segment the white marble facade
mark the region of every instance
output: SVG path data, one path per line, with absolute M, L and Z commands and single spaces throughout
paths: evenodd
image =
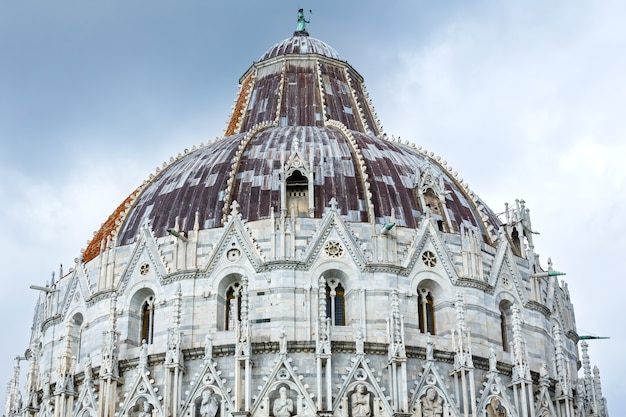
M 134 245 L 110 248 L 88 264 L 79 264 L 40 297 L 30 349 L 27 387 L 18 404 L 11 404 L 8 414 L 40 417 L 103 415 L 206 416 L 242 414 L 255 416 L 324 415 L 359 417 L 402 415 L 429 416 L 489 415 L 544 416 L 591 415 L 591 407 L 603 406 L 592 374 L 577 379 L 577 339 L 572 308 L 566 287 L 553 276 L 532 277 L 526 259 L 514 255 L 507 239 L 473 253 L 481 259 L 482 278 L 462 275 L 468 268 L 461 235 L 440 233 L 427 218 L 418 229 L 394 228 L 384 235 L 373 224 L 347 224 L 330 205 L 322 219 L 294 218 L 297 245 L 283 257 L 271 256 L 272 248 L 283 239 L 270 220 L 244 224 L 235 212 L 224 228 L 191 232 L 185 241 L 174 236 L 156 239 L 146 225 Z M 427 316 L 433 315 L 433 335 L 420 327 L 420 294 L 428 294 Z M 292 404 L 277 412 L 281 394 Z M 215 405 L 201 413 L 203 397 Z M 588 383 L 596 397 L 587 397 Z
M 463 197 L 474 213 L 484 213 L 481 202 L 437 157 L 389 138 L 369 138 L 427 161 L 415 170 L 415 202 L 424 208 L 414 228 L 396 222 L 393 210 L 382 217 L 375 214 L 371 193 L 373 148 L 361 154 L 363 140 L 336 120 L 325 120 L 325 127 L 348 139 L 365 195 L 363 214 L 343 213 L 333 198 L 316 208 L 313 155 L 295 139 L 291 159 L 282 156 L 283 175 L 297 168 L 310 179 L 302 192 L 306 199 L 282 190 L 280 204 L 291 202 L 291 210 L 279 206 L 269 217 L 250 221 L 242 218 L 230 184 L 225 192 L 224 222 L 218 227 L 202 227 L 197 217 L 185 231 L 174 220 L 167 234 L 156 233 L 149 219 L 143 221 L 133 243 L 120 244 L 115 231 L 103 240 L 96 256 L 79 259 L 72 270 L 41 291 L 25 361 L 18 358 L 7 390 L 6 417 L 285 417 L 318 415 L 328 417 L 459 417 L 478 416 L 543 417 L 608 416 L 597 367 L 592 370 L 586 344 L 581 345 L 582 373 L 578 371 L 579 354 L 574 314 L 568 290 L 548 260 L 544 266 L 535 251 L 528 211 L 522 200 L 507 208 L 498 231 L 484 217 L 479 228 L 454 216 L 446 205 Z M 232 180 L 247 143 L 243 138 L 233 166 Z M 243 104 L 252 96 L 243 83 L 240 96 Z M 317 58 L 342 66 L 334 54 Z M 25 362 L 28 367 L 26 382 L 18 379 Z M 279 128 L 269 122 L 253 132 Z M 354 221 L 357 216 L 368 216 L 366 221 Z M 363 121 L 369 116 L 359 107 Z M 361 93 L 352 91 L 356 103 Z

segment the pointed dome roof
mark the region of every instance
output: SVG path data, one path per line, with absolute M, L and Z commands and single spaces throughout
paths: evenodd
M 222 227 L 233 202 L 237 201 L 242 220 L 251 222 L 287 212 L 281 194 L 288 161 L 298 154 L 301 165 L 313 182 L 313 206 L 309 209 L 312 218 L 320 218 L 332 198 L 347 222 L 386 223 L 392 215 L 398 226 L 416 228 L 424 216 L 436 215 L 445 220 L 445 231 L 459 234 L 463 225 L 479 229 L 485 242 L 492 243 L 500 223 L 495 214 L 439 159 L 416 148 L 388 139 L 383 134 L 365 89 L 363 78 L 326 43 L 297 32 L 293 36 L 273 46 L 240 78 L 240 90 L 223 138 L 173 159 L 140 187 L 111 215 L 91 241 L 83 257 L 85 261 L 93 260 L 107 244 L 127 245 L 135 240 L 142 225 L 148 222 L 157 237 L 164 236 L 177 224 L 183 232 L 197 226 L 200 230 Z
M 329 58 L 340 60 L 342 59 L 336 50 L 325 42 L 309 36 L 304 32 L 296 32 L 293 36 L 282 41 L 269 48 L 263 55 L 260 60 L 262 61 L 277 57 L 277 56 L 294 54 L 292 55 L 317 54 Z

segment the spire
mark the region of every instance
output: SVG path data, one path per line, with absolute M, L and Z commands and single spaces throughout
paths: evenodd
M 57 358 L 57 374 L 61 383 L 57 383 L 56 388 L 56 393 L 60 393 L 65 392 L 70 393 L 74 393 L 74 387 L 73 380 L 74 382 L 75 359 L 72 355 L 72 322 L 68 321 L 66 324 L 66 333 L 63 351 Z
M 513 376 L 513 380 L 524 379 L 530 379 L 530 373 L 528 352 L 525 340 L 522 335 L 520 310 L 517 305 L 513 304 L 512 309 L 513 314 L 512 325 L 513 340 L 511 349 L 514 363 Z
M 453 344 L 456 351 L 455 356 L 455 369 L 462 367 L 472 368 L 473 366 L 470 335 L 469 329 L 467 329 L 465 314 L 464 298 L 461 292 L 457 291 L 455 304 L 456 328 L 452 333 Z
M 389 346 L 389 359 L 402 359 L 406 357 L 404 342 L 404 327 L 403 318 L 400 312 L 399 306 L 398 293 L 397 289 L 392 289 L 391 294 L 391 313 L 388 322 L 389 330 L 388 328 Z
M 103 333 L 102 357 L 100 371 L 100 377 L 103 379 L 118 379 L 118 342 L 117 319 L 117 295 L 113 293 L 110 303 L 109 322 L 110 326 L 108 330 Z
M 598 367 L 594 367 L 592 372 L 590 357 L 588 351 L 588 343 L 584 340 L 580 342 L 582 354 L 583 374 L 583 378 L 585 402 L 590 408 L 592 416 L 606 417 L 606 400 L 602 395 L 602 391 Z
M 555 365 L 557 376 L 557 396 L 558 394 L 571 396 L 571 388 L 564 352 L 564 345 L 561 328 L 557 322 L 553 328 L 553 332 L 555 348 Z
M 318 312 L 317 335 L 317 355 L 330 355 L 331 351 L 330 350 L 331 346 L 330 341 L 330 318 L 328 317 L 328 313 L 326 299 L 326 280 L 324 276 L 320 276 L 318 283 Z
M 15 359 L 15 362 L 13 370 L 13 377 L 9 383 L 7 387 L 6 401 L 5 410 L 5 416 L 15 415 L 20 411 L 21 407 L 20 400 L 21 394 L 19 390 L 20 368 L 20 361 L 24 359 L 18 355 Z
M 166 358 L 165 362 L 167 367 L 180 367 L 183 360 L 181 343 L 182 333 L 180 328 L 181 320 L 181 307 L 182 291 L 181 286 L 179 283 L 178 285 L 174 302 L 173 326 L 168 329 L 168 349 L 166 353 Z

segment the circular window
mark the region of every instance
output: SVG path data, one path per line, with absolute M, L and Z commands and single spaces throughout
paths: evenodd
M 502 275 L 502 283 L 504 287 L 509 288 L 511 287 L 511 283 L 510 278 L 509 276 L 505 274 L 506 275 Z
M 340 242 L 332 240 L 331 240 L 327 242 L 326 243 L 324 247 L 325 252 L 329 257 L 334 258 L 340 258 L 343 254 L 344 250 L 340 243 Z
M 426 251 L 422 253 L 422 260 L 425 265 L 429 267 L 435 267 L 437 263 L 437 259 L 435 254 L 430 251 Z
M 139 271 L 142 276 L 144 276 L 148 274 L 150 270 L 150 265 L 147 263 L 143 263 L 140 267 Z
M 239 249 L 234 248 L 229 250 L 228 250 L 226 255 L 228 260 L 231 262 L 234 262 L 240 259 L 241 255 L 241 253 Z

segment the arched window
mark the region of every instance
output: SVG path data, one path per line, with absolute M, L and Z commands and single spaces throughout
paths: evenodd
M 141 307 L 141 325 L 140 344 L 144 339 L 148 345 L 153 343 L 154 325 L 154 297 L 155 296 L 151 295 L 144 300 Z
M 499 307 L 500 315 L 500 333 L 503 352 L 504 351 L 508 352 L 509 350 L 510 343 L 512 339 L 512 329 L 510 320 L 511 314 L 511 303 L 505 300 L 501 302 Z
M 439 198 L 433 190 L 429 187 L 423 195 L 424 201 L 426 207 L 429 211 L 431 217 L 435 220 L 439 230 L 443 232 L 448 232 L 448 226 L 444 208 Z
M 422 288 L 423 289 L 418 289 L 418 310 L 419 328 L 421 333 L 429 333 L 434 336 L 435 332 L 435 319 L 434 298 L 430 290 Z
M 345 292 L 344 288 L 339 280 L 333 278 L 326 281 L 326 309 L 327 317 L 331 319 L 331 324 L 338 326 L 346 326 L 346 315 Z
M 240 282 L 235 282 L 228 287 L 226 291 L 226 300 L 224 324 L 224 330 L 231 330 L 235 329 L 235 322 L 241 320 L 241 286 Z
M 286 180 L 286 196 L 287 210 L 290 211 L 293 207 L 295 211 L 295 215 L 298 217 L 306 217 L 309 209 L 309 182 L 307 177 L 303 175 L 301 171 L 295 169 Z
M 147 287 L 143 287 L 138 290 L 132 295 L 128 308 L 128 320 L 125 340 L 128 346 L 141 346 L 142 340 L 146 340 L 146 343 L 152 343 L 154 331 L 155 317 L 155 294 L 153 290 Z
M 501 310 L 500 315 L 500 324 L 501 336 L 501 340 L 503 351 L 508 351 L 509 342 L 507 334 L 507 322 L 506 315 Z
M 513 245 L 514 253 L 521 256 L 522 252 L 521 242 L 519 234 L 517 228 L 513 228 L 512 232 L 511 233 L 511 238 Z
M 71 343 L 72 351 L 72 355 L 80 364 L 80 352 L 82 333 L 83 316 L 81 313 L 77 313 L 72 316 L 71 323 L 71 335 L 72 339 Z

